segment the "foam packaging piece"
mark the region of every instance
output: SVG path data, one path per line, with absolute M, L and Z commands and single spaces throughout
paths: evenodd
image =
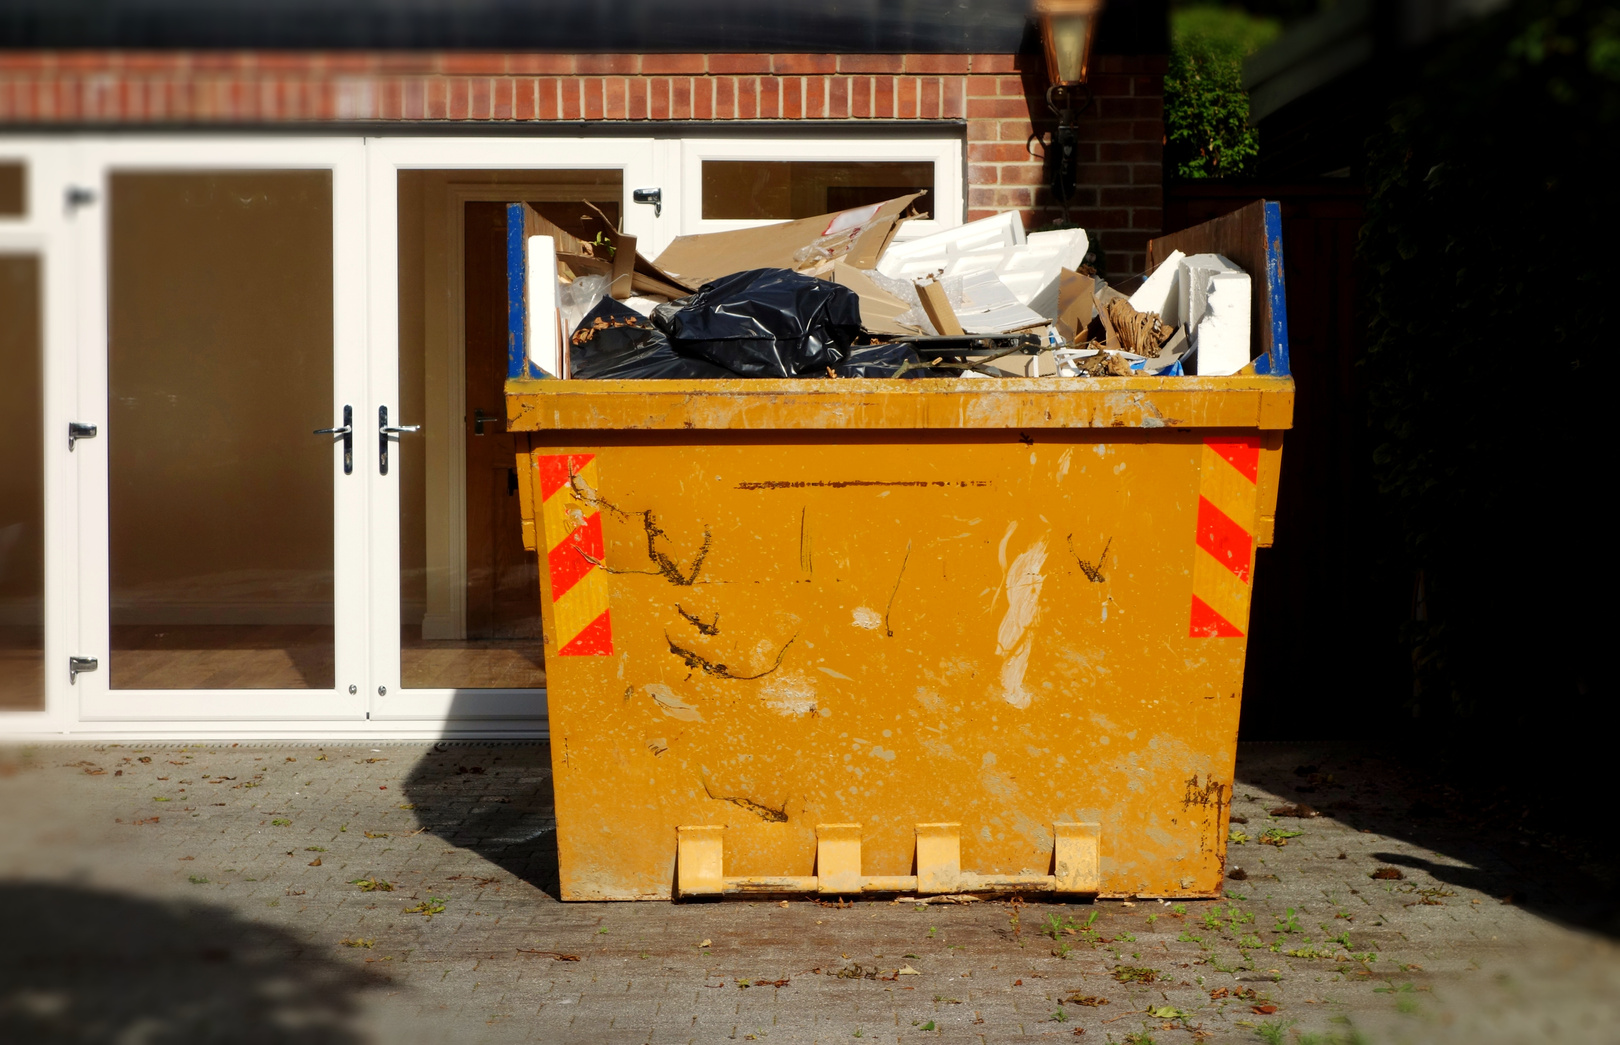
M 1079 268 L 1090 243 L 1083 229 L 1061 229 L 1024 236 L 1016 211 L 915 240 L 891 245 L 879 261 L 877 271 L 881 276 L 907 280 L 965 278 L 993 292 L 979 277 L 993 274 L 1023 308 L 1006 314 L 1007 320 L 1022 325 L 1054 318 L 1058 310 L 1059 286 L 1062 270 Z M 987 324 L 999 321 L 991 316 L 997 306 L 986 306 L 979 322 Z M 1017 328 L 985 326 L 977 332 L 995 332 Z
M 1207 281 L 1205 310 L 1193 335 L 1195 370 L 1199 376 L 1234 374 L 1250 362 L 1251 334 L 1252 282 L 1249 275 L 1240 271 L 1212 272 Z
M 1180 301 L 1180 264 L 1185 254 L 1177 249 L 1168 256 L 1130 297 L 1130 304 L 1138 312 L 1149 312 L 1158 314 L 1165 325 L 1173 327 L 1182 324 L 1182 318 L 1179 313 Z
M 1194 331 L 1205 313 L 1210 278 L 1219 272 L 1243 272 L 1241 268 L 1222 255 L 1206 253 L 1187 256 L 1181 261 L 1179 286 L 1180 322 L 1186 325 L 1190 331 Z
M 527 243 L 527 316 L 529 327 L 527 334 L 528 356 L 531 363 L 550 377 L 563 377 L 561 353 L 562 334 L 560 324 L 558 272 L 555 239 L 550 236 L 529 236 Z

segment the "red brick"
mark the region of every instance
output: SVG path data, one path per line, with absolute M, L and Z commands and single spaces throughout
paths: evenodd
M 576 72 L 585 75 L 634 75 L 640 72 L 640 56 L 633 54 L 582 54 L 575 57 Z
M 384 119 L 397 120 L 403 117 L 403 81 L 396 77 L 391 77 L 379 84 L 380 96 L 380 116 Z M 269 94 L 261 90 L 259 111 L 267 118 L 276 118 L 276 109 L 273 93 Z M 503 115 L 496 105 L 495 118 L 510 119 L 510 81 L 503 78 L 493 84 L 497 98 L 503 85 L 507 93 L 506 110 Z
M 580 120 L 582 113 L 581 78 L 560 78 L 559 83 L 559 118 L 565 120 Z
M 1151 143 L 1127 141 L 1104 141 L 1099 144 L 1099 157 L 1104 162 L 1130 162 L 1143 163 L 1160 161 L 1162 157 L 1162 146 L 1156 141 Z
M 1114 208 L 1071 208 L 1070 213 L 1072 220 L 1084 227 L 1098 229 L 1120 229 L 1129 227 L 1129 210 Z
M 692 82 L 690 77 L 675 77 L 670 80 L 670 118 L 680 120 L 687 120 L 693 118 L 692 95 Z
M 1131 227 L 1145 230 L 1158 231 L 1163 225 L 1163 213 L 1161 208 L 1140 207 L 1131 209 Z
M 803 119 L 803 87 L 802 78 L 794 76 L 780 78 L 781 94 L 781 110 L 783 119 Z
M 1078 184 L 1087 185 L 1128 185 L 1131 181 L 1131 167 L 1121 164 L 1105 164 L 1081 162 L 1076 169 L 1076 179 Z
M 507 72 L 506 58 L 504 54 L 494 53 L 447 52 L 438 56 L 438 70 L 446 75 L 479 76 L 497 75 Z
M 971 65 L 971 71 L 975 73 L 1007 73 L 1016 71 L 1015 66 L 1015 56 L 1010 54 L 979 54 L 972 56 Z
M 984 208 L 978 209 L 968 209 L 966 219 L 968 222 L 976 221 L 995 216 L 998 212 L 992 209 Z
M 665 74 L 684 75 L 701 74 L 707 72 L 705 55 L 699 54 L 647 54 L 641 56 L 640 71 L 645 75 Z
M 846 77 L 831 77 L 826 79 L 827 91 L 827 101 L 826 114 L 829 118 L 842 119 L 850 116 L 850 79 Z
M 976 98 L 970 96 L 967 100 L 967 114 L 969 118 L 1024 117 L 1028 115 L 1029 109 L 1022 98 Z
M 967 202 L 970 207 L 991 207 L 996 205 L 996 194 L 997 190 L 993 187 L 983 187 L 969 186 L 967 190 Z
M 1131 183 L 1137 185 L 1157 185 L 1162 184 L 1163 176 L 1162 160 L 1151 163 L 1138 163 L 1130 165 Z
M 947 119 L 965 119 L 965 77 L 948 77 L 942 81 L 941 117 Z
M 827 116 L 827 78 L 822 76 L 805 77 L 804 92 L 804 116 L 808 119 L 821 119 Z
M 602 120 L 605 111 L 604 82 L 600 77 L 581 78 L 581 117 L 587 120 Z
M 536 118 L 540 120 L 555 120 L 560 118 L 559 82 L 572 82 L 549 77 L 538 79 L 536 86 L 536 95 L 537 99 Z
M 873 114 L 873 85 L 872 78 L 864 76 L 858 76 L 851 79 L 851 92 L 850 115 L 855 118 L 870 118 Z
M 472 119 L 488 119 L 490 115 L 491 96 L 490 95 L 490 78 L 483 76 L 467 77 L 468 103 L 467 116 Z
M 736 78 L 731 76 L 713 77 L 714 91 L 714 118 L 719 119 L 733 119 L 737 117 L 736 100 Z
M 520 121 L 528 121 L 536 118 L 538 107 L 537 79 L 531 77 L 518 77 L 513 80 L 513 118 Z M 410 108 L 409 88 L 407 94 L 407 110 Z
M 996 76 L 976 75 L 971 75 L 963 78 L 967 89 L 967 97 L 972 98 L 994 98 L 999 97 L 999 88 L 1000 78 Z
M 448 115 L 447 108 L 447 98 L 448 84 L 444 78 L 435 76 L 425 81 L 426 90 L 425 113 L 427 119 L 446 119 Z
M 999 182 L 999 166 L 992 164 L 970 164 L 968 168 L 967 177 L 969 185 L 993 185 Z
M 703 120 L 709 120 L 714 118 L 714 82 L 712 78 L 706 77 L 697 77 L 692 80 L 692 110 L 694 119 Z
M 619 76 L 603 80 L 603 114 L 606 119 L 621 120 L 627 118 L 627 104 L 626 99 L 627 81 Z
M 887 76 L 874 76 L 873 81 L 873 118 L 893 118 L 895 114 L 895 81 L 893 77 Z
M 1028 150 L 1023 144 L 969 141 L 968 150 L 968 161 L 973 162 L 1020 162 L 1031 158 Z
M 837 60 L 833 55 L 823 54 L 794 53 L 774 55 L 772 62 L 772 71 L 779 75 L 829 74 L 838 71 Z
M 895 114 L 897 118 L 908 119 L 916 119 L 918 114 L 918 89 L 917 80 L 913 77 L 898 77 L 895 82 L 896 91 Z
M 959 54 L 909 54 L 904 57 L 904 72 L 911 73 L 959 74 L 967 72 L 970 66 L 970 56 Z
M 466 78 L 457 77 L 448 79 L 449 87 L 449 97 L 447 109 L 448 117 L 455 120 L 463 120 L 468 118 L 470 86 Z
M 780 96 L 781 92 L 781 80 L 776 77 L 761 77 L 759 84 L 759 119 L 775 119 L 780 118 L 781 112 Z
M 666 120 L 670 118 L 670 81 L 666 78 L 652 78 L 647 81 L 649 86 L 649 118 L 656 120 Z
M 626 80 L 626 118 L 634 120 L 643 120 L 649 117 L 648 84 L 646 79 L 637 77 Z
M 1001 167 L 1000 184 L 1007 185 L 1041 185 L 1045 183 L 1046 177 L 1043 164 L 1035 162 L 1023 164 L 1008 164 Z
M 736 115 L 738 119 L 750 120 L 758 117 L 758 77 L 738 77 L 736 81 Z
M 904 58 L 900 55 L 856 54 L 843 54 L 838 57 L 838 70 L 842 72 L 861 73 L 900 73 L 904 67 Z
M 997 123 L 997 137 L 1002 141 L 1027 142 L 1034 129 L 1033 125 L 1026 119 L 1020 120 L 1002 120 Z
M 925 119 L 940 119 L 941 109 L 940 99 L 941 83 L 939 77 L 927 77 L 918 80 L 918 117 Z
M 769 73 L 772 68 L 772 57 L 767 54 L 709 54 L 708 59 L 708 73 L 713 74 L 750 74 Z
M 553 76 L 558 75 L 571 75 L 576 72 L 575 57 L 569 54 L 541 53 L 528 53 L 507 55 L 507 67 L 510 72 L 520 74 Z

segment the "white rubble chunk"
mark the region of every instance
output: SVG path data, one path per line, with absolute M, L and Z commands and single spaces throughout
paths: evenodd
M 876 266 L 878 271 L 888 276 L 906 278 L 900 270 L 913 260 L 927 258 L 945 262 L 957 256 L 983 250 L 1022 245 L 1026 240 L 1021 215 L 1016 211 L 1008 211 L 980 220 L 911 240 L 899 241 L 890 244 Z
M 1188 328 L 1190 333 L 1195 331 L 1206 310 L 1209 282 L 1212 276 L 1221 272 L 1243 272 L 1241 268 L 1222 255 L 1209 253 L 1186 256 L 1181 262 L 1179 294 L 1180 307 L 1179 318 Z

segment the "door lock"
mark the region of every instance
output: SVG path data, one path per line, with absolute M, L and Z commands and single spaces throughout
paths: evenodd
M 387 406 L 381 406 L 378 413 L 379 423 L 379 474 L 387 476 L 389 469 L 389 450 L 390 436 L 420 431 L 421 425 L 393 426 L 388 425 L 388 410 Z
M 662 194 L 660 187 L 636 188 L 632 193 L 633 203 L 654 205 L 656 218 L 661 216 Z
M 76 684 L 77 674 L 98 670 L 99 662 L 97 658 L 73 656 L 69 658 L 70 684 Z
M 485 427 L 486 423 L 495 424 L 500 424 L 502 420 L 499 416 L 485 414 L 481 408 L 475 409 L 474 424 L 474 434 L 478 436 L 482 436 L 486 434 Z
M 352 474 L 353 466 L 353 424 L 352 409 L 351 405 L 344 405 L 343 410 L 343 423 L 341 427 L 315 430 L 314 434 L 338 435 L 342 437 L 344 452 L 344 474 Z
M 69 451 L 74 450 L 76 442 L 81 439 L 95 438 L 98 434 L 98 429 L 96 425 L 78 422 L 70 422 L 68 426 Z

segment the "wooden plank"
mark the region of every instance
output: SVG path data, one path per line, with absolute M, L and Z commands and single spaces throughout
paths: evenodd
M 1272 297 L 1267 276 L 1268 270 L 1266 202 L 1258 200 L 1233 212 L 1181 231 L 1155 238 L 1148 243 L 1148 268 L 1150 272 L 1176 249 L 1186 254 L 1215 253 L 1223 255 L 1251 275 L 1255 291 L 1251 305 L 1251 359 L 1272 351 Z

